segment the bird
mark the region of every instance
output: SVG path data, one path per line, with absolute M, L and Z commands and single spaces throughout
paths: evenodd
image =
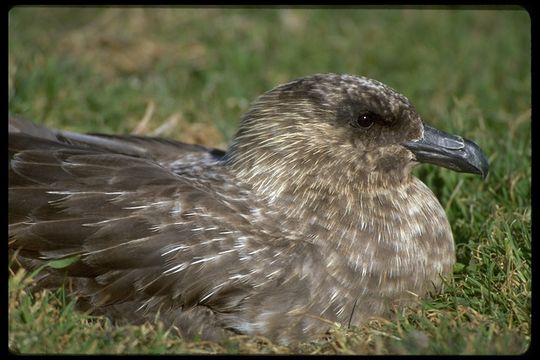
M 12 115 L 9 119 L 9 250 L 23 268 L 35 269 L 53 260 L 72 259 L 63 269 L 45 268 L 38 279 L 46 288 L 68 283 L 80 310 L 108 317 L 119 324 L 159 321 L 177 330 L 181 337 L 220 340 L 235 334 L 260 335 L 286 345 L 326 333 L 333 325 L 358 326 L 374 317 L 387 316 L 393 306 L 405 306 L 440 289 L 444 279 L 451 276 L 455 257 L 452 231 L 444 209 L 432 191 L 410 171 L 420 163 L 430 163 L 459 172 L 487 176 L 489 164 L 478 144 L 427 125 L 407 98 L 385 84 L 367 77 L 343 74 L 323 73 L 303 77 L 275 87 L 257 98 L 241 118 L 238 130 L 227 150 L 157 138 L 129 135 L 85 134 L 49 128 Z

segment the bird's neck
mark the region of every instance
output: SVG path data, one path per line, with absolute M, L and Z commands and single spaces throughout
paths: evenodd
M 308 208 L 317 211 L 333 210 L 339 209 L 346 212 L 357 207 L 359 202 L 367 196 L 373 196 L 377 193 L 385 193 L 389 190 L 404 186 L 411 182 L 411 162 L 405 161 L 401 164 L 394 161 L 390 162 L 390 166 L 380 166 L 386 162 L 380 160 L 382 155 L 378 153 L 366 153 L 362 155 L 339 154 L 337 149 L 332 152 L 313 153 L 308 151 L 280 152 L 271 152 L 260 154 L 242 153 L 241 149 L 232 148 L 225 158 L 225 165 L 240 181 L 250 186 L 259 197 L 271 203 L 288 202 L 297 211 L 301 213 Z
M 374 219 L 384 219 L 387 213 L 401 214 L 400 202 L 392 199 L 406 198 L 409 186 L 417 186 L 418 180 L 411 176 L 412 162 L 407 158 L 408 154 L 401 146 L 389 146 L 385 148 L 353 154 L 345 147 L 334 146 L 331 150 L 316 152 L 321 148 L 291 147 L 285 152 L 277 151 L 255 152 L 256 147 L 238 146 L 232 145 L 225 159 L 225 165 L 234 176 L 252 189 L 252 193 L 277 213 L 284 229 L 306 235 L 323 246 L 336 247 L 343 246 L 343 254 L 355 243 L 359 226 L 366 226 L 373 223 Z M 388 221 L 380 226 L 392 223 Z M 404 160 L 396 162 L 396 158 Z

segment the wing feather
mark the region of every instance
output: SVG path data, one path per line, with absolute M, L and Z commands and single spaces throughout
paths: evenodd
M 320 262 L 321 254 L 308 242 L 290 233 L 282 237 L 280 218 L 283 214 L 273 214 L 255 199 L 215 160 L 223 154 L 206 148 L 153 139 L 104 136 L 81 136 L 18 124 L 19 131 L 10 133 L 9 199 L 9 251 L 19 250 L 20 263 L 33 269 L 49 259 L 57 259 L 76 254 L 81 258 L 63 270 L 51 269 L 43 283 L 56 285 L 66 276 L 81 298 L 81 306 L 115 317 L 118 312 L 126 312 L 125 318 L 147 317 L 151 320 L 160 310 L 168 324 L 183 322 L 182 326 L 189 332 L 200 328 L 213 334 L 223 327 L 242 331 L 253 326 L 262 315 L 246 302 L 263 303 L 283 302 L 292 308 L 296 302 L 305 301 L 307 289 L 316 288 L 317 284 L 306 284 L 307 279 L 323 280 L 323 276 L 302 277 L 301 273 L 312 270 L 303 268 L 306 257 Z M 270 291 L 284 282 L 290 282 L 287 292 Z M 204 326 L 194 316 L 214 319 Z M 276 311 L 284 310 L 276 304 Z
M 245 191 L 238 191 L 237 199 L 231 199 L 230 192 L 226 197 L 211 189 L 214 184 L 231 180 L 224 171 L 223 178 L 219 178 L 220 169 L 209 168 L 204 171 L 215 173 L 206 179 L 196 173 L 197 181 L 193 181 L 185 174 L 179 175 L 150 157 L 138 157 L 142 152 L 128 147 L 128 151 L 111 152 L 112 144 L 74 136 L 67 141 L 58 138 L 58 133 L 45 132 L 46 136 L 34 137 L 21 131 L 10 135 L 10 248 L 20 248 L 38 259 L 53 259 L 75 254 L 81 255 L 82 266 L 75 264 L 64 270 L 68 276 L 93 276 L 95 286 L 79 290 L 91 298 L 90 303 L 101 306 L 137 299 L 150 305 L 147 299 L 161 297 L 160 306 L 169 303 L 189 307 L 202 303 L 219 308 L 219 294 L 236 294 L 236 300 L 221 301 L 227 309 L 247 296 L 250 286 L 246 277 L 254 267 L 250 262 L 258 256 L 247 254 L 258 248 L 266 249 L 244 216 L 239 215 L 239 211 L 250 211 Z M 169 151 L 173 146 L 179 152 L 184 149 L 171 142 L 152 142 L 154 154 Z M 142 147 L 144 142 L 141 138 L 120 140 Z M 202 159 L 209 155 L 200 148 L 188 148 L 202 153 Z M 117 141 L 117 137 L 107 137 L 108 141 Z M 136 152 L 137 156 L 127 155 Z

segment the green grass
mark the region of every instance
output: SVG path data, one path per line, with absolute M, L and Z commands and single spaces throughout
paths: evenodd
M 14 8 L 9 15 L 9 112 L 52 126 L 77 131 L 131 133 L 145 117 L 147 121 L 139 130 L 152 134 L 224 148 L 233 135 L 239 118 L 256 96 L 285 81 L 316 72 L 333 72 L 363 75 L 382 81 L 409 97 L 428 124 L 472 139 L 482 147 L 490 161 L 490 174 L 486 180 L 430 166 L 419 167 L 414 173 L 430 186 L 446 209 L 455 236 L 458 266 L 444 293 L 422 302 L 418 308 L 399 310 L 392 321 L 377 319 L 360 328 L 345 329 L 336 327 L 329 336 L 291 347 L 280 346 L 262 338 L 234 337 L 222 343 L 182 340 L 159 325 L 113 327 L 108 321 L 74 311 L 74 302 L 62 289 L 31 294 L 26 288 L 33 278 L 22 272 L 13 273 L 9 283 L 9 348 L 18 353 L 233 353 L 512 354 L 524 352 L 530 344 L 531 308 L 531 85 L 530 18 L 523 10 L 391 9 L 298 9 L 82 8 Z

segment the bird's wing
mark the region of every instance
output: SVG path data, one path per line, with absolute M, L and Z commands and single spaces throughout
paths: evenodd
M 93 149 L 98 148 L 104 151 L 136 157 L 151 159 L 162 164 L 166 164 L 184 157 L 194 154 L 200 155 L 204 154 L 210 158 L 218 159 L 225 154 L 222 150 L 210 148 L 201 145 L 187 144 L 171 140 L 151 137 L 127 135 L 85 134 L 47 128 L 18 117 L 9 116 L 9 134 L 24 134 L 38 138 L 50 140 L 56 142 L 68 144 L 72 144 Z
M 247 192 L 233 183 L 223 184 L 228 181 L 218 172 L 194 181 L 173 172 L 151 159 L 112 152 L 105 146 L 71 143 L 44 136 L 35 137 L 23 132 L 11 132 L 9 142 L 10 163 L 9 172 L 9 249 L 20 249 L 20 257 L 33 264 L 74 255 L 81 259 L 64 270 L 68 277 L 86 280 L 80 290 L 94 307 L 130 301 L 150 308 L 160 306 L 175 308 L 205 305 L 216 311 L 226 312 L 237 306 L 254 286 L 294 273 L 291 264 L 299 264 L 286 255 L 307 257 L 310 245 L 281 236 L 278 222 L 267 219 Z

